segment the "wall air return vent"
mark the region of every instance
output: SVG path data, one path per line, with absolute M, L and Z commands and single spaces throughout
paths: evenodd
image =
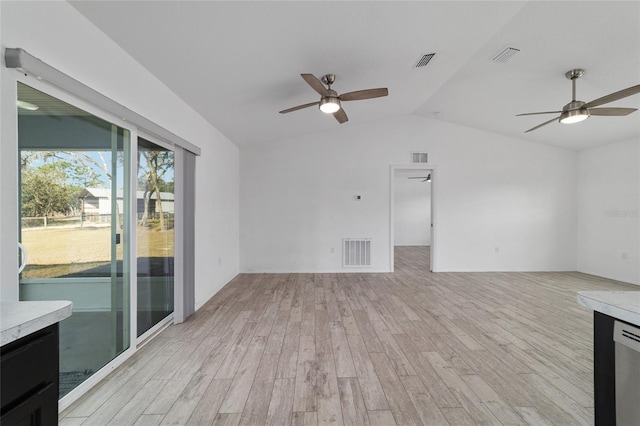
M 491 59 L 494 61 L 497 62 L 507 63 L 516 53 L 520 52 L 520 50 L 516 48 L 512 47 L 507 47 L 503 50 Z
M 426 66 L 435 55 L 435 53 L 429 53 L 431 54 L 426 54 L 421 57 L 415 65 L 414 68 L 418 68 Z
M 411 152 L 411 163 L 414 164 L 426 164 L 428 159 L 428 156 L 426 152 Z
M 372 239 L 370 238 L 356 239 L 345 238 L 343 241 L 343 267 L 371 267 L 371 247 Z

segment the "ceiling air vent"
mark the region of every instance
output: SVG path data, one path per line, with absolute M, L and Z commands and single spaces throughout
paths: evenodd
M 430 53 L 432 54 L 426 54 L 421 57 L 418 61 L 414 67 L 415 68 L 423 67 L 427 65 L 431 59 L 435 56 L 435 53 Z
M 428 156 L 426 152 L 411 152 L 411 163 L 415 163 L 422 164 L 427 163 Z
M 520 50 L 516 48 L 511 47 L 507 47 L 504 49 L 494 57 L 492 59 L 493 61 L 498 62 L 507 63 L 516 53 L 520 52 Z

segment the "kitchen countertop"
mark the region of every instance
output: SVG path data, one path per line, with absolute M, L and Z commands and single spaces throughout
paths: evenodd
M 62 320 L 70 316 L 72 312 L 72 302 L 68 301 L 26 301 L 6 302 L 2 301 L 0 305 L 0 347 L 5 345 Z
M 593 310 L 629 323 L 640 326 L 640 291 L 580 291 L 577 297 L 579 304 Z

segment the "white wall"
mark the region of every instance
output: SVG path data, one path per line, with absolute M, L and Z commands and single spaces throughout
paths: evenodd
M 577 221 L 578 225 L 577 248 L 577 270 L 583 272 L 640 285 L 640 140 L 637 139 L 588 149 L 578 152 L 578 190 Z
M 196 256 L 195 263 L 196 290 L 195 297 L 197 310 L 229 281 L 239 273 L 239 155 L 238 148 L 229 142 L 218 132 L 216 137 L 211 139 L 210 143 L 201 146 L 203 155 L 196 160 L 196 216 L 195 227 L 196 241 L 195 252 Z
M 373 237 L 373 267 L 369 271 L 389 271 L 390 223 L 390 165 L 407 164 L 410 151 L 428 151 L 430 163 L 437 164 L 437 181 L 434 186 L 436 271 L 525 270 L 575 270 L 575 219 L 576 152 L 528 142 L 426 118 L 409 116 L 376 123 L 350 123 L 337 127 L 335 131 L 314 134 L 266 145 L 241 148 L 240 246 L 241 250 L 241 271 L 254 272 L 281 271 L 341 271 L 341 238 Z M 362 201 L 355 201 L 354 195 L 362 195 Z
M 232 143 L 66 2 L 4 2 L 0 3 L 1 30 L 0 41 L 3 56 L 5 47 L 19 47 L 105 95 L 201 148 L 202 156 L 197 159 L 196 218 L 196 303 L 198 308 L 237 273 L 239 266 L 238 226 L 239 190 L 238 149 Z M 0 71 L 2 98 L 0 108 L 2 142 L 0 147 L 1 185 L 0 261 L 2 300 L 17 299 L 17 254 L 15 249 L 17 240 L 17 189 L 16 88 L 16 71 L 4 68 L 4 59 Z
M 423 179 L 408 179 L 409 175 L 397 169 L 394 179 L 394 246 L 429 246 L 431 235 L 430 227 L 431 219 L 431 182 L 422 182 Z M 431 172 L 426 172 L 421 174 L 413 172 L 412 176 L 426 176 Z

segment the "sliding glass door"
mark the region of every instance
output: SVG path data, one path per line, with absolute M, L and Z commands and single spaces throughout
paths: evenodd
M 175 204 L 174 152 L 143 138 L 138 138 L 137 211 L 136 241 L 137 267 L 137 337 L 141 336 L 170 315 L 174 309 L 174 264 L 175 242 L 174 230 Z
M 58 90 L 36 82 L 25 84 L 19 81 L 17 102 L 19 163 L 19 240 L 26 253 L 19 277 L 19 299 L 25 301 L 48 300 L 69 300 L 73 302 L 72 316 L 60 322 L 60 398 L 73 401 L 104 375 L 106 371 L 119 363 L 140 344 L 174 319 L 175 235 L 175 213 L 182 214 L 181 206 L 176 206 L 176 194 L 181 204 L 183 191 L 176 192 L 176 155 L 171 145 L 153 137 L 137 137 L 138 129 Z M 178 224 L 178 236 L 183 228 Z
M 72 300 L 74 314 L 60 323 L 60 398 L 71 391 L 130 346 L 130 272 L 129 265 L 131 193 L 130 188 L 130 131 L 79 108 L 18 82 L 18 133 L 20 180 L 19 186 L 20 220 L 20 239 L 28 255 L 28 261 L 20 275 L 20 300 Z

